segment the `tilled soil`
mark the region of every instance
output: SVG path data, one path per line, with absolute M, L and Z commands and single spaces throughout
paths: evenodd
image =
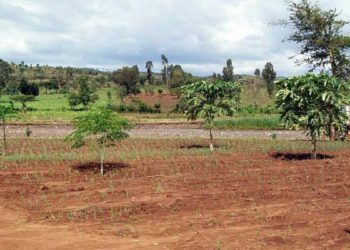
M 158 125 L 152 124 L 154 125 L 141 125 L 132 129 L 128 132 L 131 137 L 136 138 L 167 138 L 171 137 L 190 138 L 208 138 L 208 131 L 202 128 L 197 124 L 178 124 Z M 8 125 L 7 130 L 8 136 L 14 138 L 26 137 L 26 128 L 28 127 L 32 132 L 30 136 L 36 138 L 58 138 L 66 136 L 73 131 L 73 127 L 70 125 L 31 125 L 27 126 L 21 125 Z M 300 131 L 274 130 L 270 131 L 266 130 L 213 130 L 214 137 L 219 139 L 242 138 L 272 138 L 273 135 L 280 139 L 307 139 L 304 133 Z
M 68 160 L 31 162 L 14 161 L 6 163 L 5 169 L 0 171 L 0 245 L 0 249 L 266 249 L 350 249 L 350 234 L 346 231 L 350 226 L 350 192 L 349 149 L 340 149 L 336 152 L 324 152 L 325 160 L 304 160 L 308 158 L 285 152 L 277 153 L 273 152 L 267 153 L 248 151 L 244 154 L 233 149 L 220 153 L 208 154 L 197 149 L 190 149 L 191 141 L 180 148 L 170 140 L 152 143 L 148 141 L 143 150 L 158 149 L 160 154 L 137 159 L 122 163 L 108 163 L 108 171 L 103 178 L 98 173 L 98 164 L 74 162 Z M 172 149 L 179 154 L 160 157 L 164 150 Z M 140 144 L 146 143 L 140 139 Z M 137 145 L 139 150 L 143 145 Z

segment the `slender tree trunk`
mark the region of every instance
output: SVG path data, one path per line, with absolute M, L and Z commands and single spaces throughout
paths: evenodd
M 213 143 L 213 139 L 212 128 L 209 129 L 210 135 L 210 150 L 213 151 L 214 149 Z
M 3 157 L 5 157 L 6 153 L 7 144 L 6 135 L 6 128 L 5 119 L 4 116 L 2 120 L 3 134 L 3 153 L 2 151 Z
M 104 164 L 103 166 L 105 155 L 105 146 L 102 146 L 100 154 L 100 167 L 101 175 L 104 175 Z
M 316 139 L 312 139 L 312 147 L 313 147 L 311 155 L 311 159 L 317 159 L 317 141 Z

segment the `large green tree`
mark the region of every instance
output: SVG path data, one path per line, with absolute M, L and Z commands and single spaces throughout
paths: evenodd
M 5 61 L 1 59 L 0 60 L 0 91 L 5 88 L 8 83 L 9 83 L 10 77 L 10 76 L 13 71 L 10 65 Z
M 274 81 L 276 80 L 276 75 L 277 75 L 271 62 L 267 62 L 262 72 L 262 75 L 266 83 L 268 92 L 270 96 L 274 93 L 275 85 Z
M 121 69 L 119 69 L 112 74 L 112 80 L 116 83 L 123 87 L 125 87 L 127 94 L 137 94 L 138 92 L 137 84 L 139 80 L 139 71 L 137 65 L 135 65 L 131 67 L 124 67 Z
M 210 140 L 210 150 L 213 151 L 213 137 L 212 130 L 214 125 L 214 121 L 217 116 L 232 116 L 236 110 L 237 103 L 239 102 L 241 87 L 236 83 L 217 80 L 212 82 L 206 81 L 199 81 L 186 85 L 181 88 L 182 92 L 182 97 L 180 101 L 180 106 L 181 108 L 187 116 L 189 120 L 195 120 L 202 117 L 205 121 L 206 126 L 209 130 Z
M 185 84 L 186 79 L 185 77 L 185 73 L 182 68 L 181 65 L 175 65 L 172 69 L 170 75 L 170 87 L 173 88 L 177 88 Z
M 340 131 L 344 130 L 344 124 L 348 118 L 343 110 L 343 106 L 347 103 L 346 93 L 350 90 L 349 84 L 343 81 L 325 74 L 316 75 L 314 74 L 307 74 L 307 75 L 289 78 L 277 82 L 278 90 L 276 97 L 276 103 L 281 113 L 281 120 L 287 128 L 300 128 L 306 130 L 311 139 L 313 147 L 311 157 L 315 159 L 317 151 L 317 141 L 325 135 L 329 135 L 331 132 L 329 128 L 333 127 Z
M 69 105 L 70 105 L 72 109 L 77 106 L 81 104 L 86 108 L 87 108 L 89 104 L 96 102 L 98 100 L 98 96 L 95 93 L 94 89 L 90 86 L 90 82 L 88 77 L 83 75 L 83 76 L 78 77 L 75 82 L 75 84 L 77 87 L 77 91 L 75 92 L 70 93 L 68 97 Z
M 340 14 L 336 9 L 322 10 L 318 3 L 310 0 L 303 0 L 299 2 L 290 1 L 288 9 L 289 13 L 289 18 L 276 22 L 294 31 L 285 41 L 300 45 L 300 55 L 302 55 L 302 59 L 295 61 L 299 64 L 305 63 L 311 66 L 311 71 L 321 67 L 323 69 L 330 68 L 333 76 L 340 77 L 347 77 L 350 73 L 348 53 L 350 46 L 350 38 L 343 30 L 344 26 L 349 23 L 339 18 Z

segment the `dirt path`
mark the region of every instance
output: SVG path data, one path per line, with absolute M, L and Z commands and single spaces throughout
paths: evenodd
M 130 136 L 136 138 L 162 138 L 175 137 L 198 138 L 207 138 L 209 133 L 198 125 L 141 125 L 129 131 Z M 214 133 L 214 137 L 219 139 L 236 138 L 272 138 L 274 133 L 278 138 L 289 139 L 306 139 L 305 135 L 299 131 L 292 131 L 278 130 L 274 131 L 262 130 L 216 130 Z M 38 138 L 51 138 L 64 137 L 73 131 L 73 127 L 69 125 L 30 125 L 29 127 L 32 132 L 31 137 Z M 7 129 L 9 137 L 25 137 L 26 126 L 18 125 L 9 125 Z

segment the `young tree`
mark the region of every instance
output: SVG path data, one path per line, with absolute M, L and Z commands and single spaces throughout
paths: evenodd
M 346 54 L 350 47 L 350 37 L 344 33 L 343 28 L 348 22 L 344 21 L 339 18 L 340 13 L 336 9 L 326 10 L 321 9 L 317 2 L 307 0 L 303 0 L 299 2 L 290 1 L 288 10 L 290 14 L 288 19 L 277 22 L 277 24 L 287 27 L 294 31 L 285 41 L 295 43 L 300 45 L 300 54 L 304 57 L 298 61 L 295 61 L 299 64 L 303 63 L 311 65 L 311 71 L 312 71 L 320 67 L 325 70 L 329 65 L 333 76 L 345 78 L 350 74 L 349 60 Z
M 274 70 L 273 66 L 271 62 L 267 62 L 262 72 L 262 75 L 265 80 L 267 85 L 267 89 L 270 96 L 273 94 L 275 88 L 275 84 L 274 82 L 276 79 L 276 75 L 277 75 L 275 71 Z
M 11 106 L 7 106 L 2 104 L 0 104 L 0 118 L 2 122 L 3 136 L 3 147 L 2 156 L 5 157 L 6 153 L 7 146 L 6 131 L 6 120 L 7 116 L 8 116 L 15 113 Z
M 229 82 L 234 80 L 234 76 L 232 60 L 230 59 L 228 59 L 226 63 L 226 65 L 223 69 L 223 80 Z
M 340 81 L 335 78 L 325 74 L 316 75 L 312 74 L 289 78 L 277 82 L 278 89 L 276 103 L 281 113 L 281 120 L 287 128 L 301 128 L 307 130 L 307 133 L 311 138 L 313 148 L 311 156 L 314 160 L 317 156 L 317 140 L 323 136 L 331 133 L 330 128 L 330 124 L 340 131 L 344 130 L 344 125 L 347 119 L 345 112 L 343 112 L 343 107 L 346 103 L 346 92 L 350 91 L 349 83 Z
M 214 124 L 214 119 L 218 116 L 224 115 L 231 116 L 234 114 L 236 105 L 239 101 L 241 88 L 237 83 L 228 82 L 217 80 L 215 82 L 199 81 L 186 85 L 181 88 L 182 93 L 182 97 L 180 101 L 180 106 L 181 108 L 187 116 L 189 120 L 195 120 L 198 118 L 204 118 L 206 126 L 209 130 L 210 138 L 210 150 L 213 151 L 213 138 L 212 131 Z
M 152 74 L 153 62 L 151 61 L 147 61 L 145 67 L 147 71 L 147 79 L 151 84 L 152 82 L 152 78 L 153 72 Z
M 125 119 L 121 118 L 114 113 L 110 109 L 104 108 L 100 108 L 100 109 L 92 111 L 82 116 L 78 117 L 74 119 L 73 124 L 76 130 L 72 133 L 66 137 L 66 140 L 72 142 L 72 148 L 78 148 L 84 146 L 89 138 L 93 138 L 94 143 L 96 143 L 98 147 L 99 151 L 100 165 L 100 171 L 102 176 L 104 173 L 104 161 L 106 153 L 106 148 L 113 145 L 117 142 L 128 137 L 128 136 L 124 131 L 130 128 L 129 122 Z

